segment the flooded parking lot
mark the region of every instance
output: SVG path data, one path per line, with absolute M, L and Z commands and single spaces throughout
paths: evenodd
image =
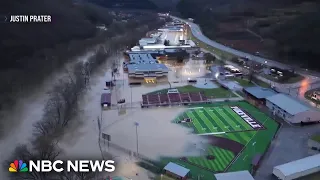
M 109 64 L 92 78 L 91 83 L 92 85 L 90 91 L 85 95 L 81 104 L 82 111 L 79 116 L 79 127 L 71 130 L 65 137 L 61 144 L 65 153 L 64 157 L 101 158 L 101 153 L 98 142 L 99 131 L 98 127 L 97 118 L 102 115 L 102 132 L 110 135 L 112 143 L 122 147 L 133 152 L 137 152 L 137 143 L 139 153 L 151 159 L 156 159 L 162 156 L 189 156 L 199 154 L 199 149 L 191 148 L 196 142 L 205 142 L 206 140 L 192 133 L 192 130 L 176 124 L 171 121 L 186 109 L 183 107 L 175 107 L 140 109 L 141 95 L 149 92 L 171 87 L 169 83 L 164 83 L 136 86 L 128 86 L 128 76 L 119 67 L 119 72 L 116 78 L 116 86 L 112 90 L 112 104 L 116 104 L 109 110 L 101 111 L 100 98 L 102 92 L 105 85 L 106 78 L 106 74 L 111 73 L 109 61 Z M 119 168 L 118 175 L 125 175 L 130 178 L 140 180 L 144 173 L 146 180 L 148 175 L 140 168 L 135 165 L 133 160 L 128 153 L 121 152 L 111 147 L 109 149 L 107 144 L 102 143 L 102 151 L 110 151 L 119 163 Z M 172 87 L 188 85 L 186 81 L 179 81 L 174 70 L 170 69 L 168 77 L 169 81 L 178 81 L 180 82 L 171 84 Z M 126 113 L 120 113 L 117 104 L 118 99 L 126 99 L 126 103 L 124 107 Z M 196 67 L 191 62 L 185 66 L 180 66 L 181 69 Z M 202 63 L 197 62 L 205 72 L 205 67 Z M 196 73 L 195 77 L 203 75 L 205 73 Z M 136 130 L 134 123 L 136 122 L 140 123 Z M 139 177 L 135 177 L 135 172 L 140 172 Z M 133 170 L 128 170 L 128 166 Z M 138 135 L 138 144 L 137 141 L 137 133 Z M 120 64 L 122 64 L 123 58 Z

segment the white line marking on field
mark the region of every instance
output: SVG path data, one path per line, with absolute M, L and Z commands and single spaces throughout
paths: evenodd
M 209 109 L 209 111 L 213 112 L 215 110 Z
M 212 132 L 214 133 L 209 133 L 197 134 L 200 135 L 212 135 L 221 134 L 225 134 L 225 132 Z
M 247 154 L 243 159 L 244 161 L 247 157 Z
M 199 111 L 197 112 L 203 113 L 205 111 Z
M 196 107 L 194 108 L 187 108 L 190 109 L 203 109 L 203 107 Z

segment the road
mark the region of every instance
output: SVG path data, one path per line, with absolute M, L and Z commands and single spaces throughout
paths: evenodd
M 310 75 L 320 77 L 320 73 L 311 71 L 306 69 L 302 69 L 292 65 L 288 65 L 281 63 L 277 61 L 264 58 L 247 53 L 228 47 L 210 39 L 203 34 L 200 27 L 196 24 L 186 20 L 173 16 L 171 16 L 171 18 L 179 20 L 188 24 L 190 27 L 192 33 L 196 38 L 210 46 L 214 47 L 223 51 L 242 57 L 247 57 L 251 60 L 264 64 L 266 64 L 270 66 L 277 67 L 283 69 L 291 69 L 293 68 L 298 72 L 304 75 Z

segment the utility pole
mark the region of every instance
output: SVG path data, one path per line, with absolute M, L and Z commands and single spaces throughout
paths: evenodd
M 138 140 L 138 128 L 139 124 L 140 123 L 136 122 L 134 124 L 136 128 L 136 145 L 137 151 L 136 149 L 137 155 L 138 156 L 139 155 L 139 151 Z
M 131 110 L 133 106 L 132 103 L 132 86 L 130 86 L 131 94 Z

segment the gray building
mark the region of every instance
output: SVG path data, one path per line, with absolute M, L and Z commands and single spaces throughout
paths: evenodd
M 270 111 L 274 114 L 291 123 L 312 122 L 319 122 L 320 120 L 320 112 L 287 95 L 280 93 L 266 98 L 266 105 Z
M 250 171 L 237 171 L 235 172 L 222 173 L 216 174 L 214 175 L 217 180 L 254 180 L 253 176 L 248 172 Z
M 258 106 L 261 105 L 265 105 L 266 103 L 266 98 L 277 94 L 278 93 L 269 88 L 264 88 L 259 86 L 255 86 L 253 87 L 248 87 L 243 89 L 243 91 L 246 95 L 249 101 L 253 104 Z

